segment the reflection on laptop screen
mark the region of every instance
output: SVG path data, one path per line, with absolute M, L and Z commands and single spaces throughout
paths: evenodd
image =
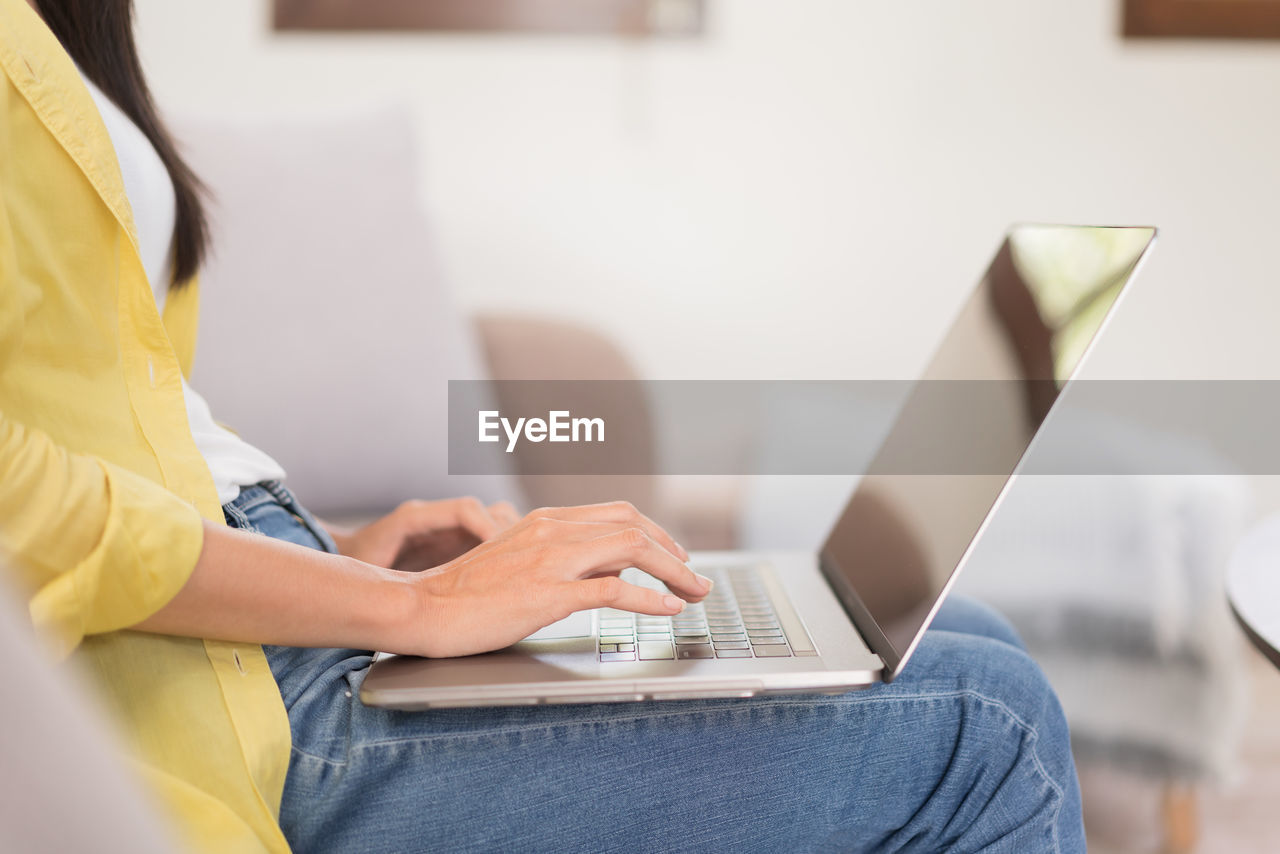
M 822 549 L 821 568 L 868 642 L 895 676 L 932 615 L 945 588 L 1034 435 L 1153 238 L 1155 229 L 1048 226 L 1020 226 L 1013 230 L 906 401 L 886 439 Z M 912 460 L 929 460 L 914 472 Z

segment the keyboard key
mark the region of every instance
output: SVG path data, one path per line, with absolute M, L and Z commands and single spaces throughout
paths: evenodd
M 603 662 L 635 661 L 635 654 L 631 652 L 606 652 L 600 654 L 599 658 Z
M 635 644 L 629 643 L 624 644 L 618 644 L 618 652 L 635 652 Z
M 610 653 L 619 651 L 618 649 L 618 645 L 614 644 L 601 644 L 599 647 L 599 653 Z
M 749 638 L 745 633 L 739 632 L 717 632 L 713 630 L 711 634 L 713 641 L 745 641 Z
M 750 644 L 744 640 L 740 641 L 714 640 L 713 644 L 716 650 L 727 649 L 750 649 Z
M 705 634 L 695 636 L 677 636 L 675 639 L 675 643 L 679 645 L 692 644 L 705 644 L 710 642 L 710 638 Z
M 746 630 L 746 634 L 752 637 L 770 636 L 781 635 L 780 629 L 775 627 L 771 628 L 752 628 L 748 627 Z
M 600 627 L 625 627 L 629 628 L 632 624 L 632 621 L 628 619 L 610 618 L 603 618 L 599 620 Z
M 749 638 L 751 644 L 756 645 L 786 645 L 785 638 L 779 635 L 776 636 L 763 636 L 759 637 L 753 636 Z
M 705 627 L 698 627 L 696 628 L 674 628 L 673 633 L 676 637 L 705 635 L 707 632 Z
M 715 654 L 709 645 L 691 645 L 678 647 L 678 659 L 702 659 L 713 658 Z
M 726 649 L 716 648 L 715 653 L 718 658 L 752 658 L 752 651 L 749 649 Z
M 754 654 L 758 657 L 790 657 L 791 653 L 786 646 L 757 645 L 753 647 Z
M 636 635 L 638 641 L 665 641 L 669 642 L 671 640 L 671 636 L 669 632 L 655 633 L 644 632 L 642 631 Z
M 671 644 L 667 642 L 641 642 L 637 644 L 638 648 L 638 655 L 641 660 L 653 660 L 674 659 L 674 654 Z
M 603 636 L 598 639 L 601 644 L 615 644 L 632 642 L 634 638 L 630 635 L 620 636 L 614 636 Z

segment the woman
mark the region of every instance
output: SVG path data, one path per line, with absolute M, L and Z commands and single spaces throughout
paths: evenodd
M 552 850 L 1084 850 L 1079 798 L 1064 719 L 1050 688 L 1002 622 L 974 605 L 952 605 L 898 682 L 845 696 L 399 713 L 364 707 L 356 698 L 372 649 L 448 657 L 500 648 L 578 609 L 606 606 L 670 616 L 710 590 L 666 531 L 625 504 L 541 510 L 519 519 L 510 507 L 463 500 L 411 504 L 349 536 L 333 537 L 296 503 L 272 458 L 216 427 L 203 401 L 184 381 L 193 350 L 198 266 L 207 244 L 198 188 L 155 113 L 136 58 L 129 0 L 0 0 L 0 457 L 0 551 L 16 569 L 36 625 L 89 667 L 119 718 L 138 768 L 161 796 L 191 846 L 208 851 L 495 849 Z M 429 573 L 404 573 L 387 568 L 405 543 L 457 526 L 484 542 Z M 615 573 L 632 564 L 663 581 L 675 596 L 624 584 Z

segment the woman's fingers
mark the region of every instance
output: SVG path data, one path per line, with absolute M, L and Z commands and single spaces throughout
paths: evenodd
M 532 512 L 530 516 L 581 522 L 601 522 L 640 527 L 655 541 L 681 560 L 686 562 L 689 558 L 688 552 L 682 547 L 663 529 L 625 500 L 607 503 L 557 508 L 543 508 Z
M 485 505 L 475 498 L 461 498 L 452 500 L 453 509 L 456 514 L 455 526 L 463 528 L 482 540 L 488 540 L 495 536 L 505 527 L 496 520 Z
M 711 588 L 710 580 L 698 575 L 663 546 L 651 538 L 644 529 L 637 527 L 620 527 L 589 539 L 565 544 L 548 556 L 578 578 L 603 573 L 614 573 L 633 566 L 650 575 L 667 585 L 671 592 L 687 600 L 696 601 L 706 596 Z M 563 551 L 563 557 L 554 552 Z
M 420 534 L 450 528 L 461 528 L 481 540 L 491 539 L 508 526 L 500 523 L 485 505 L 475 498 L 468 497 L 436 501 L 407 501 L 397 509 L 404 517 L 405 535 Z
M 629 584 L 616 576 L 609 575 L 570 582 L 569 595 L 573 600 L 572 611 L 606 607 L 658 616 L 667 616 L 680 613 L 685 608 L 685 602 L 679 598 L 670 594 Z
M 520 520 L 520 516 L 514 505 L 508 501 L 500 501 L 488 506 L 487 510 L 491 518 L 503 529 L 509 528 L 515 524 Z
M 423 535 L 452 528 L 459 528 L 483 541 L 491 539 L 501 532 L 515 525 L 520 519 L 520 515 L 510 502 L 502 501 L 486 506 L 476 498 L 466 497 L 435 501 L 407 501 L 398 508 L 405 528 L 406 535 Z

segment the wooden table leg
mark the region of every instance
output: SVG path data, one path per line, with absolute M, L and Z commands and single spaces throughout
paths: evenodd
M 1186 783 L 1168 783 L 1162 794 L 1160 809 L 1163 839 L 1163 850 L 1168 854 L 1188 854 L 1196 849 L 1199 836 L 1197 794 L 1194 786 Z

